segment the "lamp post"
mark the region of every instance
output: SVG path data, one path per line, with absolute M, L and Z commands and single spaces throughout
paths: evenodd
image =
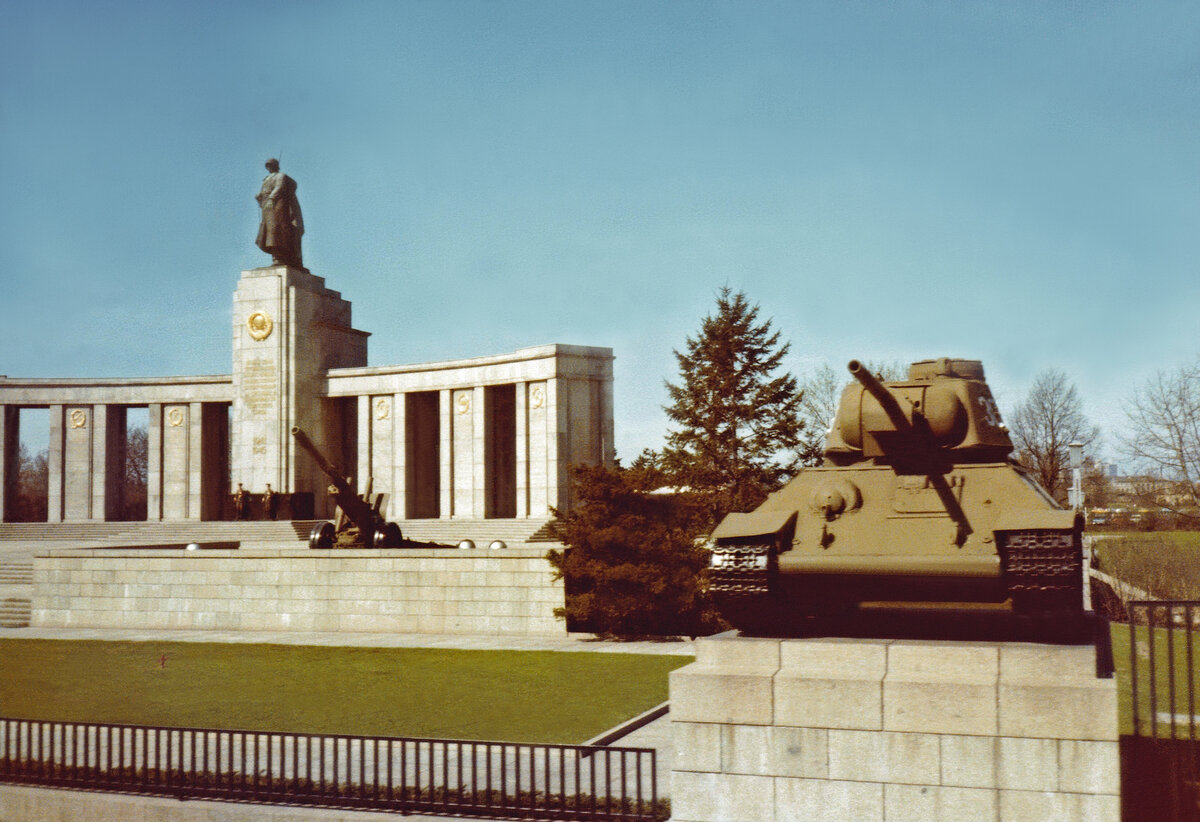
M 1075 510 L 1083 510 L 1084 500 L 1082 486 L 1083 446 L 1080 442 L 1069 443 L 1069 459 L 1072 475 L 1072 479 L 1068 497 L 1068 504 Z

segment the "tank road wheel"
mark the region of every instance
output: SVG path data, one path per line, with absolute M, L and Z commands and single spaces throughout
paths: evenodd
M 309 545 L 310 549 L 329 549 L 333 546 L 335 535 L 335 531 L 333 523 L 329 522 L 321 522 L 314 525 L 309 538 Z
M 395 522 L 387 522 L 374 532 L 373 543 L 375 548 L 397 548 L 401 546 L 403 541 L 401 530 Z
M 996 533 L 1004 580 L 1015 611 L 1026 613 L 1038 613 L 1082 610 L 1082 544 L 1080 531 L 1076 529 L 1029 529 L 1024 530 L 1000 531 Z

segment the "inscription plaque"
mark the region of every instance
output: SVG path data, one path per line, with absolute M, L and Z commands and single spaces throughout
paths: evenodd
M 241 392 L 244 405 L 252 416 L 265 417 L 274 415 L 277 402 L 278 386 L 278 369 L 272 360 L 259 358 L 245 361 L 242 371 L 242 385 Z

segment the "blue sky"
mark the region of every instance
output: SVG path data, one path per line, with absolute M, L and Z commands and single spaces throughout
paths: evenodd
M 982 359 L 1002 408 L 1012 408 L 1044 368 L 1063 369 L 1079 388 L 1086 413 L 1115 440 L 1122 399 L 1155 370 L 1193 360 L 1200 299 L 1200 7 L 1193 3 L 1015 2 L 367 2 L 0 2 L 0 373 L 16 376 L 126 376 L 230 372 L 230 302 L 240 271 L 268 262 L 253 245 L 262 162 L 275 154 L 300 186 L 307 266 L 354 303 L 355 325 L 371 332 L 371 365 L 419 362 L 502 352 L 548 342 L 610 346 L 615 350 L 617 449 L 623 459 L 662 443 L 664 380 L 676 377 L 674 357 L 725 285 L 745 292 L 793 345 L 789 368 L 802 378 L 824 362 L 905 360 L 947 355 Z

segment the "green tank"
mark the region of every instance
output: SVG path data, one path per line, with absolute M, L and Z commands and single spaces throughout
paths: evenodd
M 723 615 L 737 628 L 754 630 L 799 616 L 842 613 L 863 602 L 896 604 L 1010 602 L 1015 612 L 1082 612 L 1082 516 L 1057 504 L 1032 476 L 1012 459 L 1013 445 L 989 390 L 980 361 L 943 358 L 912 363 L 907 380 L 883 383 L 856 360 L 848 364 L 855 381 L 846 387 L 827 436 L 823 465 L 804 470 L 752 512 L 727 514 L 712 534 L 710 588 Z

